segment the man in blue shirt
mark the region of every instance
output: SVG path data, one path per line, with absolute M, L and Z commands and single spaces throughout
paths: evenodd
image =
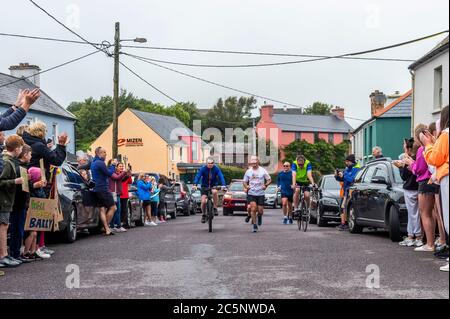
M 224 188 L 226 187 L 226 183 L 222 172 L 219 167 L 215 165 L 215 160 L 211 157 L 207 159 L 207 165 L 203 166 L 198 172 L 195 178 L 193 190 L 197 190 L 199 184 L 201 183 L 201 191 L 202 199 L 201 203 L 202 217 L 201 222 L 206 224 L 206 207 L 208 191 L 211 190 L 213 196 L 214 208 L 214 214 L 217 215 L 217 210 L 219 198 L 217 189 L 211 189 L 220 185 Z
M 293 224 L 293 200 L 295 185 L 293 185 L 293 173 L 291 169 L 291 165 L 288 161 L 283 164 L 283 170 L 278 174 L 277 183 L 278 187 L 281 192 L 283 212 L 284 217 L 283 220 L 283 224 Z
M 113 234 L 109 226 L 110 223 L 115 213 L 117 208 L 112 194 L 109 190 L 109 178 L 114 174 L 117 163 L 117 160 L 113 160 L 112 164 L 108 170 L 105 161 L 107 154 L 105 149 L 99 146 L 95 151 L 95 157 L 91 166 L 92 178 L 95 183 L 94 191 L 96 198 L 98 207 L 100 207 L 100 218 L 105 229 L 105 235 L 108 236 Z

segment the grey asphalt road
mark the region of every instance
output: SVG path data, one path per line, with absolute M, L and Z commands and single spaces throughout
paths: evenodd
M 449 275 L 439 271 L 442 261 L 436 260 L 432 254 L 415 252 L 391 242 L 384 232 L 368 232 L 358 235 L 338 231 L 333 227 L 319 228 L 313 224 L 306 233 L 299 231 L 296 225 L 281 225 L 281 210 L 267 210 L 264 219 L 264 225 L 259 233 L 250 233 L 250 225 L 245 224 L 243 216 L 218 216 L 214 221 L 214 233 L 208 233 L 206 225 L 200 224 L 200 216 L 180 217 L 161 226 L 135 228 L 126 233 L 110 237 L 104 237 L 99 235 L 83 236 L 74 244 L 57 244 L 50 246 L 57 251 L 51 260 L 27 264 L 15 269 L 6 270 L 6 276 L 0 278 L 0 298 L 170 298 L 309 298 L 449 298 Z M 80 288 L 68 289 L 65 282 L 73 283 L 73 272 L 67 272 L 74 264 L 80 269 Z M 375 275 L 379 269 L 379 287 L 368 288 L 366 283 L 377 284 L 369 275 Z

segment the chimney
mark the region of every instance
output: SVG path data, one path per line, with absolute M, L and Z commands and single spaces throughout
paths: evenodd
M 9 66 L 10 74 L 15 77 L 20 78 L 30 77 L 31 78 L 26 79 L 35 85 L 35 86 L 40 87 L 40 78 L 38 73 L 42 70 L 37 66 L 35 65 L 31 65 L 28 63 L 21 63 L 18 65 Z
M 272 121 L 272 119 L 274 112 L 274 106 L 272 105 L 265 105 L 261 107 L 261 120 L 266 121 Z
M 387 100 L 387 99 L 386 95 L 378 90 L 377 90 L 373 92 L 369 95 L 371 102 L 371 115 L 374 116 L 380 111 L 383 109 Z
M 343 120 L 345 119 L 345 109 L 341 107 L 336 106 L 335 108 L 331 110 L 332 114 L 338 118 L 338 119 Z

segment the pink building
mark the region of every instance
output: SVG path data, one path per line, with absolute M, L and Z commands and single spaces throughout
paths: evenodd
M 261 107 L 261 118 L 257 126 L 257 131 L 260 136 L 265 133 L 267 139 L 271 139 L 276 145 L 277 143 L 273 138 L 270 138 L 270 132 L 275 133 L 278 139 L 278 147 L 281 149 L 295 141 L 299 141 L 304 140 L 312 144 L 322 139 L 335 145 L 342 143 L 345 140 L 349 140 L 352 128 L 345 119 L 345 112 L 344 108 L 337 107 L 332 110 L 333 115 L 328 116 L 310 115 L 303 115 L 301 109 L 292 109 L 288 108 L 280 109 L 276 109 L 271 105 L 266 105 Z M 280 161 L 284 158 L 284 154 L 282 150 Z

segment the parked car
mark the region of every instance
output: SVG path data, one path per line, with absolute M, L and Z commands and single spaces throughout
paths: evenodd
M 402 187 L 403 181 L 401 177 L 399 169 L 393 165 L 391 159 L 387 158 L 383 158 L 369 162 L 362 172 L 358 175 L 354 185 L 350 189 L 350 198 L 348 206 L 350 233 L 361 233 L 365 227 L 385 229 L 389 231 L 389 236 L 392 241 L 400 241 L 407 228 L 407 211 L 404 198 L 404 192 Z
M 223 199 L 223 216 L 233 215 L 235 211 L 247 212 L 247 195 L 244 190 L 243 181 L 241 180 L 233 180 L 229 186 L 228 191 L 224 194 Z
M 279 207 L 282 204 L 281 193 L 278 189 L 278 186 L 275 184 L 271 184 L 273 185 L 269 185 L 265 192 L 265 206 L 268 207 L 275 209 Z
M 324 175 L 319 184 L 318 196 L 311 196 L 311 214 L 312 220 L 316 221 L 318 226 L 321 227 L 327 226 L 329 221 L 340 221 L 340 196 L 341 184 L 336 180 L 334 175 Z
M 59 231 L 66 242 L 72 243 L 76 241 L 78 232 L 82 230 L 91 230 L 100 231 L 100 224 L 99 209 L 96 204 L 96 200 L 93 193 L 90 189 L 94 185 L 88 185 L 76 168 L 67 163 L 63 163 L 56 177 L 58 195 L 64 219 L 59 224 Z
M 195 213 L 190 190 L 184 182 L 176 182 L 174 188 L 174 192 L 176 203 L 176 211 L 177 213 L 181 213 L 185 216 L 188 216 Z
M 187 184 L 188 189 L 189 188 L 191 195 L 192 202 L 193 206 L 193 211 L 194 209 L 195 213 L 201 213 L 201 194 L 200 190 L 193 191 L 193 189 L 192 189 L 194 185 L 192 184 Z
M 169 216 L 173 219 L 176 219 L 176 202 L 175 195 L 173 191 L 169 191 L 165 193 L 164 201 L 165 203 L 163 215 L 168 216 Z M 155 173 L 145 173 L 151 176 L 155 177 L 156 181 L 159 182 L 159 179 L 162 177 L 166 179 L 166 181 L 169 181 L 167 177 L 161 174 Z M 138 174 L 133 174 L 133 186 L 137 187 L 136 186 L 136 185 Z M 164 186 L 170 187 L 172 186 L 169 182 Z M 140 216 L 138 212 L 134 212 L 135 217 L 136 216 Z M 135 188 L 132 189 L 136 190 Z

